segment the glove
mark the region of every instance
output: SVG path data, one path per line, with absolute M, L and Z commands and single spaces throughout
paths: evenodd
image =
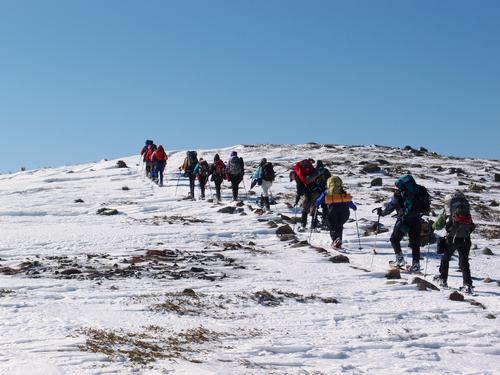
M 384 215 L 383 209 L 380 207 L 379 207 L 374 210 L 377 215 L 383 217 Z

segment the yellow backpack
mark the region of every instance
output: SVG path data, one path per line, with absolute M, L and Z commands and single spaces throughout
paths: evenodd
M 352 201 L 352 196 L 344 191 L 343 187 L 343 183 L 339 176 L 331 176 L 327 181 L 327 193 L 325 199 L 325 204 L 340 203 L 347 203 Z

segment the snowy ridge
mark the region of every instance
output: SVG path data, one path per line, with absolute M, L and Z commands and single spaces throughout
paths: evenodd
M 498 321 L 500 310 L 500 236 L 499 183 L 495 181 L 495 173 L 500 173 L 500 161 L 451 158 L 424 152 L 376 146 L 308 145 L 241 145 L 219 150 L 200 150 L 197 155 L 211 161 L 216 151 L 226 161 L 231 150 L 237 150 L 246 163 L 245 187 L 250 188 L 250 175 L 262 156 L 273 162 L 278 176 L 272 190 L 277 203 L 270 214 L 260 214 L 254 202 L 261 189 L 255 187 L 256 196 L 239 190 L 245 204 L 230 214 L 217 212 L 230 205 L 230 188 L 223 189 L 223 204 L 183 200 L 189 190 L 187 180 L 179 177 L 178 170 L 186 151 L 169 152 L 165 186 L 160 188 L 144 177 L 138 155 L 122 159 L 130 168 L 116 168 L 116 160 L 0 175 L 0 374 L 178 373 L 185 374 L 378 374 L 386 373 L 463 374 L 497 374 L 500 367 L 500 331 Z M 412 276 L 390 281 L 385 278 L 393 252 L 388 241 L 395 220 L 387 216 L 380 221 L 390 231 L 378 234 L 376 255 L 372 256 L 376 236 L 370 229 L 377 217 L 370 211 L 389 198 L 395 177 L 409 170 L 431 193 L 434 212 L 438 215 L 445 194 L 461 187 L 470 199 L 478 229 L 472 237 L 476 247 L 471 252 L 471 270 L 478 295 L 463 302 L 449 301 L 450 290 L 422 291 L 411 284 Z M 324 252 L 301 242 L 309 239 L 309 233 L 297 234 L 297 241 L 281 241 L 275 234 L 276 226 L 286 225 L 295 214 L 288 204 L 293 202 L 296 184 L 289 182 L 288 173 L 294 162 L 309 157 L 322 160 L 332 173 L 340 176 L 357 204 L 362 247 L 359 251 L 355 221 L 349 220 L 344 229 L 344 242 L 350 263 L 336 264 L 328 261 L 335 251 Z M 427 281 L 431 281 L 440 262 L 434 245 L 430 246 Z M 331 241 L 327 232 L 312 233 L 311 244 L 328 249 Z M 455 258 L 450 265 L 449 286 L 456 287 L 462 285 Z M 101 208 L 117 209 L 118 215 L 104 216 L 95 214 Z M 361 171 L 369 161 L 382 169 L 370 174 Z M 377 177 L 384 179 L 381 187 L 370 187 L 370 182 Z M 421 249 L 424 266 L 427 247 Z M 482 253 L 487 246 L 494 255 Z M 207 189 L 208 198 L 216 191 Z

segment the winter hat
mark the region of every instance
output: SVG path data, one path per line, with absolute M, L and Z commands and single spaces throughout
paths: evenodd
M 215 154 L 214 158 L 214 162 L 220 160 L 220 158 L 219 154 Z
M 237 152 L 236 151 L 232 151 L 230 155 L 231 157 L 236 156 L 237 156 Z
M 324 165 L 322 161 L 321 160 L 317 160 L 316 163 L 316 168 L 324 167 Z
M 266 158 L 262 158 L 260 162 L 261 167 L 262 166 L 267 163 L 267 159 Z

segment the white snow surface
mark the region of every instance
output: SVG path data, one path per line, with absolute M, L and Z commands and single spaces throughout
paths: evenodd
M 219 208 L 235 205 L 226 181 L 221 205 L 205 200 L 187 201 L 188 182 L 177 173 L 186 151 L 170 151 L 164 187 L 159 187 L 146 178 L 138 155 L 122 158 L 130 168 L 115 168 L 117 160 L 0 175 L 0 374 L 107 374 L 111 373 L 186 374 L 500 374 L 500 250 L 499 227 L 500 209 L 489 204 L 500 201 L 499 185 L 493 175 L 500 172 L 499 161 L 454 158 L 377 146 L 306 145 L 239 146 L 198 152 L 210 162 L 217 151 L 225 161 L 234 149 L 246 162 L 245 188 L 250 188 L 250 176 L 262 156 L 273 162 L 278 175 L 272 191 L 278 203 L 272 206 L 272 213 L 256 214 L 255 199 L 261 188 L 253 188 L 257 195 L 247 195 L 242 185 L 243 214 L 218 213 Z M 395 177 L 408 170 L 431 192 L 435 214 L 439 213 L 445 194 L 461 187 L 474 206 L 473 217 L 479 228 L 474 234 L 470 262 L 477 294 L 460 303 L 449 299 L 452 290 L 420 291 L 411 282 L 414 276 L 402 274 L 403 280 L 387 280 L 388 261 L 394 257 L 389 238 L 395 219 L 387 216 L 380 220 L 389 232 L 364 236 L 365 226 L 377 218 L 371 211 L 390 198 Z M 293 247 L 291 241 L 280 241 L 268 220 L 284 225 L 281 214 L 292 218 L 296 212 L 285 203 L 294 203 L 295 185 L 287 176 L 294 162 L 308 157 L 323 160 L 333 174 L 340 175 L 358 207 L 361 251 L 354 219 L 345 224 L 344 242 L 350 263 L 334 264 L 328 258 L 339 253 L 330 249 L 329 232 L 312 233 L 311 243 L 326 248 L 331 254 L 324 254 L 309 246 Z M 131 266 L 131 258 L 143 256 L 146 250 L 173 250 L 180 260 L 139 259 Z M 426 279 L 431 282 L 440 264 L 435 245 L 430 245 Z M 205 333 L 207 339 L 176 345 L 174 338 L 190 329 Z M 359 163 L 385 158 L 384 172 L 363 174 Z M 463 285 L 456 256 L 450 263 L 450 287 Z M 260 304 L 254 294 L 265 290 L 277 298 L 276 303 Z M 107 335 L 107 343 L 100 346 L 91 341 L 92 331 Z M 100 216 L 95 213 L 102 206 L 119 210 L 118 216 Z M 374 177 L 383 177 L 383 187 L 369 187 Z M 187 287 L 193 289 L 197 297 L 181 295 Z M 310 233 L 297 233 L 298 241 L 308 240 Z M 450 173 L 449 168 L 463 168 L 465 175 Z M 422 247 L 422 267 L 426 262 L 428 247 Z M 73 269 L 83 272 L 65 276 L 60 272 Z M 486 245 L 495 255 L 482 254 Z M 325 303 L 327 297 L 335 298 L 339 303 Z M 214 192 L 213 182 L 207 198 Z M 473 299 L 484 306 L 470 304 Z M 166 269 L 180 272 L 162 273 Z

